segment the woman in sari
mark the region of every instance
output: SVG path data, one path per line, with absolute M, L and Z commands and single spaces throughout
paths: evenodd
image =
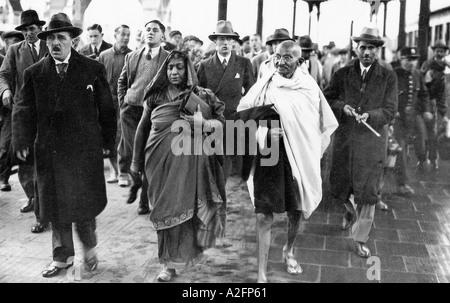
M 208 155 L 203 151 L 203 143 L 210 133 L 204 131 L 214 129 L 215 133 L 223 128 L 225 121 L 223 114 L 225 104 L 218 100 L 211 91 L 197 86 L 197 77 L 192 63 L 186 54 L 179 51 L 172 51 L 146 90 L 144 101 L 144 112 L 137 130 L 131 171 L 135 174 L 145 173 L 149 183 L 148 192 L 152 207 L 150 217 L 158 237 L 158 257 L 163 267 L 158 277 L 159 281 L 168 282 L 176 273 L 176 269 L 195 265 L 200 259 L 204 250 L 214 246 L 216 237 L 224 235 L 226 198 L 221 156 L 216 154 Z M 202 100 L 202 109 L 206 108 L 208 113 L 197 114 L 194 129 L 194 115 L 185 114 L 181 108 L 189 97 Z M 215 142 L 217 147 L 223 146 L 221 142 Z M 199 105 L 196 111 L 200 111 Z

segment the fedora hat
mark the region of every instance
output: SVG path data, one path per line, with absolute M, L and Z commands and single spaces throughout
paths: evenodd
M 20 31 L 24 28 L 26 27 L 34 24 L 39 26 L 43 26 L 46 22 L 39 19 L 37 12 L 34 10 L 26 10 L 21 13 L 21 24 L 15 28 L 16 30 Z
M 53 15 L 46 30 L 42 32 L 37 35 L 39 39 L 44 40 L 46 40 L 48 34 L 65 31 L 70 32 L 74 35 L 73 39 L 74 38 L 78 37 L 83 31 L 81 28 L 75 27 L 72 24 L 70 20 L 66 14 L 64 13 L 59 13 Z
M 378 28 L 372 28 L 364 27 L 360 35 L 361 36 L 353 36 L 351 37 L 354 42 L 358 43 L 362 41 L 373 44 L 378 47 L 380 47 L 384 44 L 384 40 L 380 37 Z
M 439 40 L 435 42 L 435 45 L 431 46 L 432 50 L 436 50 L 434 49 L 439 48 L 446 50 L 450 49 L 449 48 L 443 40 Z
M 290 36 L 288 30 L 287 30 L 284 28 L 279 28 L 281 29 L 276 29 L 273 34 L 268 37 L 266 41 L 266 44 L 271 45 L 273 42 L 278 41 L 282 42 L 283 41 L 289 40 L 294 41 Z
M 1 34 L 2 41 L 3 40 L 10 38 L 16 38 L 21 41 L 25 40 L 24 39 L 24 35 L 19 31 L 6 31 Z
M 222 36 L 234 38 L 237 41 L 239 39 L 239 35 L 234 32 L 231 22 L 229 21 L 220 20 L 217 24 L 216 29 L 216 31 L 212 33 L 214 34 L 209 35 L 209 40 L 214 41 L 217 37 Z
M 305 51 L 310 51 L 314 50 L 314 46 L 312 41 L 309 35 L 304 35 L 306 36 L 300 36 L 299 39 L 299 44 L 302 50 Z

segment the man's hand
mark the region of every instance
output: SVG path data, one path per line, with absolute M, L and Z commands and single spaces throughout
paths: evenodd
M 356 118 L 355 118 L 358 123 L 365 122 L 367 122 L 368 117 L 369 119 L 369 114 L 367 113 L 365 113 L 361 115 L 357 114 Z
M 270 131 L 271 142 L 278 142 L 281 137 L 283 137 L 283 130 L 280 128 L 271 128 Z
M 29 150 L 28 148 L 20 151 L 18 151 L 16 152 L 16 156 L 19 160 L 24 161 L 26 161 L 26 157 L 27 158 L 29 154 Z
M 11 109 L 12 109 L 12 105 L 14 104 L 13 100 L 13 96 L 11 91 L 10 90 L 6 90 L 3 92 L 2 101 L 3 105 L 8 108 Z
M 429 112 L 424 112 L 423 115 L 424 120 L 428 122 L 432 120 L 433 118 L 433 114 Z
M 348 116 L 353 116 L 353 112 L 356 110 L 349 105 L 345 105 L 343 109 L 344 113 Z
M 109 149 L 103 149 L 103 156 L 105 157 L 109 157 L 111 152 Z

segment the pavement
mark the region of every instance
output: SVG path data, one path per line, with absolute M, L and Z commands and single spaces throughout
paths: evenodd
M 307 220 L 302 219 L 299 236 L 295 246 L 295 255 L 304 270 L 301 275 L 289 275 L 282 260 L 282 247 L 286 240 L 287 219 L 285 214 L 276 215 L 272 231 L 272 242 L 269 255 L 268 280 L 273 283 L 296 283 L 300 282 L 319 283 L 385 283 L 394 282 L 417 283 L 450 283 L 450 163 L 441 162 L 440 169 L 437 174 L 418 175 L 414 169 L 415 161 L 411 158 L 409 162 L 410 185 L 417 193 L 408 198 L 397 194 L 392 172 L 388 171 L 382 200 L 391 207 L 388 211 L 376 210 L 375 220 L 368 244 L 374 256 L 368 260 L 357 256 L 347 232 L 340 229 L 344 208 L 329 198 L 325 190 L 324 199 L 312 216 Z M 98 253 L 100 262 L 97 270 L 92 273 L 83 271 L 81 245 L 74 232 L 76 248 L 75 266 L 56 277 L 49 279 L 42 278 L 41 273 L 51 262 L 51 230 L 40 234 L 31 234 L 30 228 L 34 222 L 34 213 L 21 214 L 19 209 L 26 199 L 15 174 L 11 180 L 12 192 L 0 192 L 0 283 L 107 283 L 153 283 L 161 268 L 157 256 L 157 237 L 148 216 L 137 215 L 138 201 L 130 205 L 125 204 L 128 188 L 121 188 L 116 184 L 107 184 L 109 202 L 106 208 L 97 219 Z M 216 247 L 207 251 L 200 263 L 194 267 L 179 271 L 173 282 L 178 283 L 252 283 L 257 281 L 255 216 L 246 185 L 237 177 L 231 177 L 227 185 L 228 200 L 227 237 L 217 241 Z M 109 174 L 106 167 L 105 176 Z

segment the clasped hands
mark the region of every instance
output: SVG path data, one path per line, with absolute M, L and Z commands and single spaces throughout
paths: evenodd
M 348 116 L 354 116 L 357 122 L 359 123 L 364 122 L 366 123 L 368 118 L 369 118 L 369 114 L 368 113 L 364 113 L 361 115 L 356 113 L 355 109 L 350 106 L 351 105 L 345 105 L 343 109 L 344 113 Z

